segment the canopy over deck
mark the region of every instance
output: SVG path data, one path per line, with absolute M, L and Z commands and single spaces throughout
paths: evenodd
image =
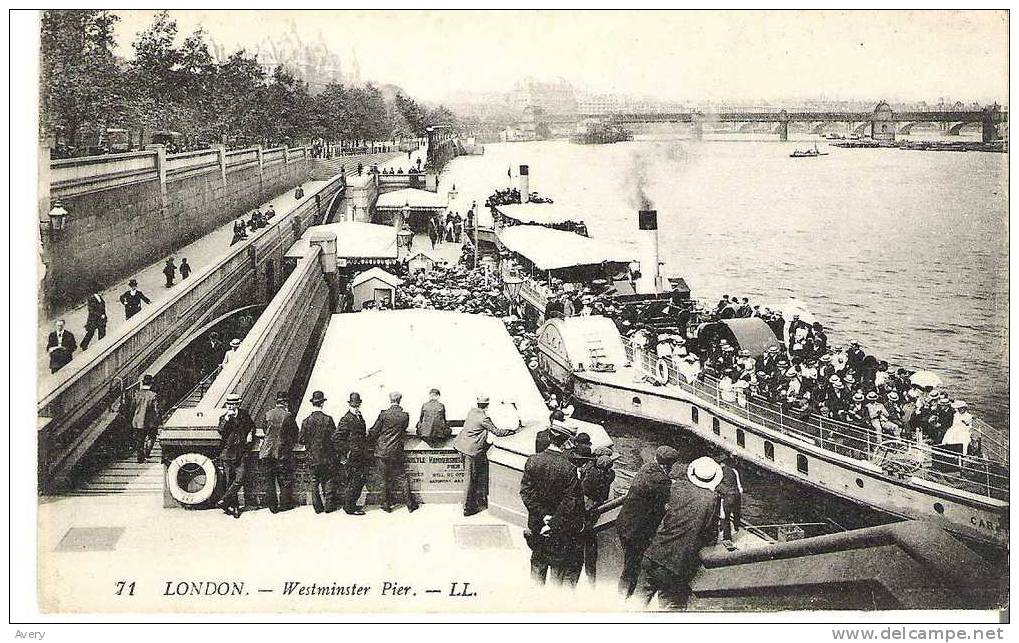
M 296 417 L 299 423 L 313 410 L 308 399 L 313 391 L 322 390 L 328 399 L 323 410 L 337 419 L 344 414 L 349 393 L 357 391 L 363 399 L 362 412 L 369 426 L 381 410 L 389 406 L 388 395 L 393 390 L 403 393 L 402 407 L 411 415 L 411 432 L 431 388 L 440 389 L 450 423 L 462 423 L 469 409 L 475 406 L 477 393 L 490 396 L 489 414 L 497 425 L 512 424 L 517 415 L 524 424 L 535 422 L 547 424 L 549 411 L 501 320 L 492 317 L 431 310 L 397 310 L 332 315 L 307 388 L 308 393 Z
M 286 253 L 287 257 L 303 257 L 309 246 L 309 240 L 314 231 L 324 231 L 336 233 L 337 255 L 338 259 L 390 259 L 394 260 L 398 257 L 396 230 L 393 226 L 346 221 L 310 227 L 305 233 Z
M 413 188 L 405 188 L 379 195 L 375 205 L 376 209 L 384 209 L 399 210 L 408 205 L 412 210 L 432 209 L 437 210 L 445 210 L 448 206 L 448 200 L 446 196 L 425 190 Z
M 496 210 L 505 217 L 513 219 L 522 224 L 553 225 L 572 221 L 578 223 L 583 222 L 586 212 L 579 208 L 566 205 L 543 203 L 524 203 L 494 206 Z
M 556 230 L 534 225 L 519 225 L 501 229 L 497 233 L 500 241 L 509 250 L 520 255 L 535 265 L 539 270 L 552 270 L 578 266 L 596 265 L 607 262 L 627 263 L 634 259 L 633 254 L 621 250 L 615 245 L 569 232 Z
M 748 350 L 752 357 L 757 357 L 764 353 L 770 346 L 781 346 L 779 341 L 770 327 L 759 317 L 727 319 L 702 325 L 698 332 L 699 337 L 714 337 L 725 338 L 734 343 L 738 350 Z

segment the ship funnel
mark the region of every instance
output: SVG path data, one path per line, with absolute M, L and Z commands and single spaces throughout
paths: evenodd
M 519 190 L 522 203 L 527 203 L 529 200 L 529 165 L 519 165 Z
M 640 253 L 639 257 L 641 278 L 637 281 L 637 294 L 657 294 L 663 291 L 659 267 L 659 249 L 657 215 L 657 210 L 640 210 L 638 215 L 640 235 Z

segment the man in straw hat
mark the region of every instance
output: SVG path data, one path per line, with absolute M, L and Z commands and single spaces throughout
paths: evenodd
M 218 429 L 223 444 L 219 457 L 226 479 L 227 487 L 216 506 L 221 508 L 229 515 L 239 518 L 241 513 L 238 494 L 245 483 L 246 465 L 246 457 L 249 445 L 253 439 L 255 427 L 249 413 L 240 407 L 241 396 L 235 392 L 228 394 L 226 401 L 226 410 L 220 419 Z
M 315 513 L 329 513 L 335 509 L 333 489 L 338 459 L 334 449 L 333 438 L 336 428 L 333 418 L 322 410 L 327 399 L 322 391 L 314 391 L 309 401 L 315 409 L 302 422 L 300 433 L 300 442 L 306 446 L 308 459 L 311 470 L 313 486 L 312 493 L 312 502 Z
M 637 593 L 646 605 L 657 594 L 664 607 L 678 609 L 685 607 L 689 594 L 689 583 L 700 565 L 699 553 L 702 548 L 717 541 L 719 509 L 719 497 L 714 491 L 724 476 L 721 467 L 711 457 L 700 457 L 687 466 L 686 479 L 677 480 L 672 486 L 668 503 L 661 525 L 644 554 L 642 565 L 642 576 Z
M 516 432 L 512 429 L 503 429 L 496 426 L 488 416 L 489 396 L 480 393 L 477 397 L 477 406 L 469 410 L 461 430 L 453 442 L 453 448 L 464 456 L 466 478 L 463 509 L 464 516 L 471 516 L 487 508 L 488 504 L 488 468 L 487 451 L 489 447 L 489 434 L 501 437 L 506 437 Z
M 579 482 L 577 470 L 562 451 L 571 435 L 570 428 L 555 422 L 551 427 L 550 444 L 544 451 L 529 456 L 526 461 L 520 487 L 520 496 L 528 512 L 528 525 L 525 537 L 532 552 L 530 564 L 532 577 L 535 582 L 544 585 L 550 570 L 553 583 L 575 584 L 579 573 L 575 547 L 565 552 L 563 546 L 570 543 L 554 542 L 549 527 L 549 523 L 567 496 L 574 492 Z
M 642 557 L 663 517 L 672 482 L 671 471 L 681 454 L 671 446 L 661 446 L 656 449 L 653 460 L 644 464 L 634 477 L 617 519 L 616 528 L 624 554 L 623 568 L 619 582 L 619 592 L 625 597 L 632 595 L 637 585 Z

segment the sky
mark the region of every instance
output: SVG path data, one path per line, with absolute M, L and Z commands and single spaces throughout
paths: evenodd
M 671 12 L 545 11 L 494 12 L 468 11 L 171 11 L 183 34 L 203 25 L 212 39 L 231 49 L 252 46 L 293 27 L 303 40 L 322 40 L 346 61 L 356 48 L 363 78 L 401 86 L 413 96 L 427 100 L 443 100 L 459 91 L 501 91 L 528 75 L 540 80 L 567 79 L 578 89 L 655 97 L 665 100 L 729 100 L 817 98 L 934 102 L 939 99 L 1007 103 L 1007 16 L 1006 12 L 878 11 Z M 154 11 L 121 11 L 117 37 L 126 56 L 135 33 L 150 24 Z

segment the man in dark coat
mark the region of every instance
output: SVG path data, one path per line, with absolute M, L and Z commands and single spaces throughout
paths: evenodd
M 731 541 L 733 532 L 739 530 L 741 526 L 741 501 L 743 490 L 740 474 L 734 467 L 734 459 L 730 454 L 726 453 L 718 459 L 722 470 L 722 479 L 715 491 L 720 497 L 723 516 L 722 518 L 723 538 Z
M 182 280 L 188 278 L 192 271 L 190 264 L 188 262 L 187 258 L 182 258 L 179 268 Z
M 556 555 L 549 543 L 548 521 L 554 516 L 567 496 L 575 493 L 579 481 L 576 467 L 572 465 L 562 450 L 569 437 L 569 430 L 556 424 L 551 436 L 551 443 L 548 448 L 527 458 L 520 486 L 521 499 L 528 512 L 527 542 L 532 551 L 530 566 L 533 580 L 539 584 L 544 584 L 550 568 L 552 582 L 559 583 L 566 582 L 571 571 L 570 561 Z
M 452 434 L 447 421 L 445 405 L 440 401 L 441 392 L 433 387 L 429 392 L 429 398 L 422 406 L 419 420 L 416 426 L 416 432 L 419 437 L 433 447 Z
M 60 319 L 55 322 L 55 330 L 49 333 L 47 343 L 47 350 L 49 354 L 49 366 L 52 374 L 56 372 L 72 360 L 73 356 L 73 352 L 77 349 L 77 343 L 72 333 L 64 328 L 65 324 L 64 320 Z
M 138 391 L 133 391 L 130 396 L 130 405 L 129 409 L 135 450 L 138 463 L 143 463 L 148 457 L 155 440 L 159 419 L 158 403 L 156 393 L 151 389 L 154 379 L 152 375 L 145 373 Z
M 143 301 L 147 304 L 151 303 L 144 293 L 137 289 L 138 282 L 134 279 L 129 280 L 129 290 L 123 293 L 119 299 L 125 309 L 125 319 L 129 319 L 141 310 L 141 302 Z
M 594 527 L 600 516 L 595 510 L 608 501 L 615 476 L 613 464 L 620 456 L 607 447 L 600 447 L 592 451 L 592 459 L 580 468 L 580 480 L 585 520 L 579 538 L 582 554 L 583 569 L 593 586 L 596 582 L 598 553 L 598 545 Z
M 277 392 L 275 407 L 267 412 L 264 435 L 259 448 L 259 459 L 266 472 L 269 485 L 269 508 L 272 513 L 288 509 L 292 506 L 291 492 L 293 469 L 293 449 L 298 439 L 298 429 L 293 414 L 289 411 L 287 393 Z
M 343 510 L 349 515 L 364 515 L 364 510 L 357 504 L 364 488 L 370 464 L 370 452 L 365 421 L 360 410 L 362 401 L 358 392 L 352 392 L 348 399 L 349 410 L 340 418 L 333 440 L 334 448 L 338 454 L 346 456 L 345 467 L 345 484 L 343 490 Z
M 163 271 L 166 281 L 165 286 L 168 288 L 174 285 L 174 281 L 176 274 L 177 268 L 172 256 L 166 260 Z
M 81 349 L 86 350 L 94 335 L 98 332 L 98 339 L 101 340 L 105 337 L 107 325 L 107 318 L 105 301 L 97 286 L 95 287 L 87 302 L 88 315 L 85 326 L 85 334 L 81 343 Z
M 413 513 L 418 507 L 417 502 L 411 492 L 409 477 L 405 470 L 404 441 L 409 423 L 409 416 L 400 405 L 402 394 L 395 391 L 389 394 L 391 405 L 380 413 L 369 433 L 369 438 L 376 444 L 375 455 L 382 473 L 381 506 L 384 511 L 392 512 L 392 485 L 400 479 L 408 510 Z
M 510 429 L 501 429 L 494 424 L 487 414 L 489 399 L 487 395 L 478 395 L 477 406 L 469 410 L 462 427 L 452 446 L 465 457 L 465 490 L 463 510 L 465 516 L 471 516 L 487 508 L 488 504 L 488 468 L 487 451 L 489 447 L 488 438 L 490 433 L 500 437 L 512 435 L 516 430 Z
M 333 444 L 333 437 L 336 427 L 333 418 L 321 410 L 327 398 L 322 391 L 314 391 L 310 400 L 315 410 L 302 421 L 299 441 L 306 446 L 313 482 L 313 506 L 316 513 L 329 513 L 335 509 L 333 488 L 337 458 Z
M 657 593 L 666 609 L 683 609 L 689 597 L 689 583 L 700 566 L 700 549 L 716 542 L 718 533 L 719 499 L 714 490 L 722 479 L 722 470 L 715 461 L 706 456 L 695 460 L 688 466 L 686 480 L 680 479 L 672 485 L 665 515 L 659 528 L 644 554 L 641 581 L 636 592 L 646 606 Z
M 633 594 L 638 581 L 642 557 L 664 516 L 672 481 L 670 474 L 673 466 L 680 458 L 677 450 L 668 446 L 661 446 L 656 450 L 654 460 L 645 464 L 635 475 L 616 521 L 616 527 L 624 555 L 623 568 L 618 587 L 621 594 L 627 598 Z
M 248 412 L 240 408 L 241 396 L 236 393 L 230 393 L 226 401 L 226 411 L 220 419 L 218 430 L 221 437 L 222 447 L 219 457 L 226 479 L 227 487 L 216 506 L 221 508 L 229 515 L 239 518 L 241 513 L 238 493 L 245 484 L 246 462 L 250 444 L 253 439 L 255 428 L 254 423 Z

